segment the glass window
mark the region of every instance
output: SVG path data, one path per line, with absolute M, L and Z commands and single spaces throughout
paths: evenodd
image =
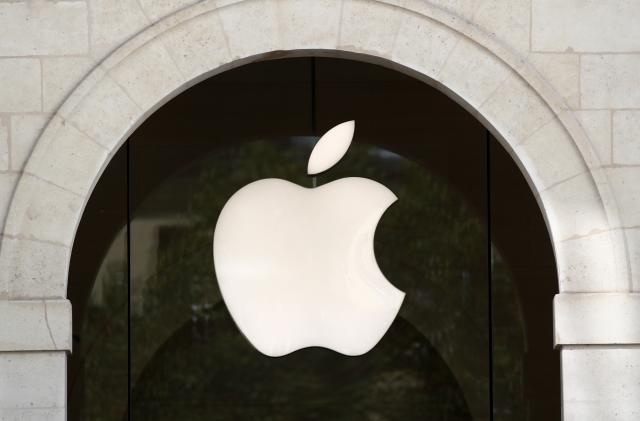
M 298 58 L 257 62 L 214 76 L 176 97 L 150 117 L 129 139 L 104 173 L 85 212 L 73 250 L 69 294 L 74 304 L 74 330 L 78 343 L 70 365 L 70 414 L 73 419 L 132 419 L 396 420 L 431 419 L 454 420 L 499 420 L 559 419 L 559 363 L 552 349 L 551 301 L 557 284 L 551 248 L 539 209 L 515 163 L 482 125 L 462 107 L 429 85 L 395 70 L 353 60 L 322 58 Z M 281 178 L 308 188 L 351 176 L 366 177 L 389 187 L 399 199 L 384 214 L 375 232 L 375 256 L 384 275 L 407 295 L 397 318 L 378 345 L 362 356 L 350 357 L 322 348 L 306 348 L 280 358 L 267 357 L 255 350 L 235 325 L 221 297 L 214 271 L 211 236 L 221 209 L 233 193 L 250 182 L 265 178 Z M 308 157 L 318 137 L 336 124 L 353 119 L 357 122 L 353 145 L 335 167 L 313 179 L 305 174 Z

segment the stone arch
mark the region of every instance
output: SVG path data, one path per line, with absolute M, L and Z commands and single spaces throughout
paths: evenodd
M 65 298 L 67 273 L 75 233 L 91 191 L 113 154 L 144 119 L 173 97 L 207 77 L 254 60 L 272 57 L 316 54 L 347 55 L 406 71 L 447 93 L 489 127 L 519 165 L 534 192 L 547 223 L 556 256 L 561 292 L 627 291 L 631 290 L 626 245 L 620 228 L 616 204 L 592 146 L 570 110 L 553 88 L 521 56 L 474 24 L 424 1 L 406 0 L 402 7 L 395 0 L 325 0 L 316 2 L 253 0 L 208 0 L 177 12 L 146 28 L 105 58 L 72 92 L 52 118 L 38 140 L 12 197 L 0 248 L 0 284 L 9 298 Z

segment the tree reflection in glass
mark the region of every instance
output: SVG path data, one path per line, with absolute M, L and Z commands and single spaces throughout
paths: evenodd
M 382 217 L 375 239 L 377 261 L 388 279 L 407 294 L 399 317 L 375 349 L 361 357 L 347 357 L 325 349 L 311 347 L 281 358 L 268 358 L 255 351 L 232 322 L 222 302 L 214 276 L 211 249 L 212 234 L 218 214 L 229 197 L 239 188 L 260 178 L 277 177 L 310 187 L 311 180 L 303 174 L 312 142 L 308 137 L 247 142 L 212 154 L 172 177 L 142 203 L 132 222 L 132 268 L 155 265 L 146 279 L 134 278 L 132 365 L 134 384 L 132 413 L 135 419 L 400 419 L 478 420 L 488 416 L 488 331 L 486 234 L 481 220 L 448 184 L 412 161 L 374 146 L 355 144 L 343 162 L 317 180 L 319 185 L 344 176 L 362 176 L 381 182 L 395 192 L 399 199 Z M 151 221 L 158 221 L 157 249 L 139 241 Z M 161 209 L 169 196 L 173 204 L 169 213 Z

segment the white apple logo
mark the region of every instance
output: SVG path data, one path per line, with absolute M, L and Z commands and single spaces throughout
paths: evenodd
M 349 176 L 315 188 L 305 188 L 281 179 L 264 179 L 253 182 L 238 190 L 226 203 L 219 216 L 214 233 L 213 248 L 215 270 L 223 299 L 238 327 L 256 349 L 269 356 L 281 356 L 305 347 L 322 346 L 347 355 L 361 355 L 373 348 L 387 331 L 399 311 L 405 294 L 390 284 L 381 272 L 376 262 L 373 244 L 375 229 L 383 213 L 397 198 L 388 188 L 370 179 Z M 354 120 L 333 127 L 318 141 L 309 159 L 308 174 L 315 174 L 325 171 L 340 160 L 350 145 L 355 126 Z

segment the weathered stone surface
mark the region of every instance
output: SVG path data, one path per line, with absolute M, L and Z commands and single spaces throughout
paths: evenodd
M 59 111 L 69 123 L 76 127 L 109 150 L 113 150 L 142 116 L 143 112 L 140 108 L 120 86 L 109 77 L 103 75 L 100 79 L 79 102 L 76 107 L 70 110 L 66 109 Z M 103 111 L 107 106 L 109 110 L 108 114 Z
M 581 98 L 582 107 L 586 109 L 599 108 L 640 108 L 640 89 L 636 89 L 640 84 L 640 54 L 604 54 L 600 55 L 586 55 L 581 58 Z
M 66 408 L 46 408 L 24 409 L 4 409 L 0 408 L 0 419 L 4 421 L 64 421 L 67 419 L 66 414 Z
M 66 408 L 56 408 L 14 409 L 4 409 L 0 408 L 0 420 L 7 421 L 65 421 L 67 418 L 67 413 Z
M 640 344 L 640 325 L 634 322 L 640 319 L 640 294 L 626 293 L 577 293 L 572 294 L 557 294 L 554 299 L 554 345 L 617 344 Z
M 530 0 L 510 0 L 508 1 L 485 1 L 480 4 L 471 19 L 495 37 L 522 53 L 529 52 L 530 18 Z
M 339 48 L 349 51 L 357 51 L 384 56 L 389 56 L 396 42 L 407 43 L 415 40 L 396 40 L 399 29 L 408 15 L 400 12 L 396 8 L 385 5 L 381 7 L 371 7 L 367 1 L 357 0 L 344 3 L 340 28 Z
M 613 112 L 613 163 L 627 165 L 640 165 L 640 110 L 622 110 Z M 639 167 L 637 171 L 640 171 Z
M 47 57 L 42 59 L 42 66 L 43 106 L 45 111 L 52 111 L 56 109 L 71 90 L 86 74 L 95 65 L 95 61 L 88 57 Z
M 543 190 L 555 184 L 568 179 L 586 171 L 586 165 L 575 158 L 579 153 L 575 145 L 558 119 L 554 119 L 544 125 L 516 147 L 516 153 L 530 170 L 530 175 L 535 178 L 534 182 L 539 189 Z
M 458 42 L 441 71 L 439 77 L 440 82 L 450 89 L 475 108 L 480 107 L 512 72 L 507 65 L 496 57 L 487 55 L 479 45 L 469 40 L 463 38 Z
M 7 171 L 10 167 L 9 163 L 10 159 L 9 156 L 9 137 L 8 118 L 4 118 L 0 115 L 0 171 Z
M 80 217 L 84 201 L 83 197 L 57 186 L 52 183 L 24 173 L 21 178 L 14 196 L 11 209 L 9 210 L 5 229 L 5 234 L 70 246 L 73 240 L 76 224 Z M 6 250 L 2 250 L 3 255 Z
M 554 248 L 559 275 L 559 292 L 592 292 L 623 291 L 629 287 L 628 279 L 620 274 L 624 269 L 624 255 L 615 256 L 616 233 L 611 231 L 602 231 L 586 236 L 569 239 L 555 244 Z
M 403 18 L 391 56 L 394 61 L 400 61 L 406 66 L 418 71 L 424 75 L 437 80 L 442 69 L 460 37 L 443 25 L 409 14 Z M 389 23 L 390 28 L 394 27 Z
M 136 0 L 121 0 L 117 1 L 109 0 L 91 0 L 91 11 L 90 18 L 91 32 L 90 45 L 91 55 L 96 58 L 100 59 L 149 24 L 149 20 L 144 14 Z
M 587 52 L 628 52 L 640 50 L 640 25 L 638 25 L 638 16 L 640 16 L 640 2 L 633 0 L 610 0 L 606 1 L 582 0 L 532 0 L 532 50 L 537 51 L 545 51 L 562 52 L 566 51 Z
M 21 2 L 0 2 L 0 56 L 54 55 L 77 54 L 85 54 L 88 50 L 88 15 L 87 6 L 84 1 L 33 1 Z
M 40 144 L 37 150 L 35 150 L 26 166 L 25 171 L 79 195 L 88 195 L 92 184 L 92 180 L 88 180 L 84 175 L 88 173 L 100 172 L 107 155 L 107 149 L 65 121 L 60 121 L 56 135 L 49 142 Z
M 608 228 L 608 221 L 592 175 L 586 171 L 580 174 L 553 185 L 540 193 L 541 198 L 547 213 L 547 220 L 552 229 L 556 241 L 561 241 L 572 238 L 588 235 Z M 564 170 L 560 168 L 562 160 L 551 159 L 550 172 L 555 172 L 562 175 Z M 576 165 L 575 169 L 579 169 L 576 162 L 570 165 Z
M 225 34 L 227 38 L 230 51 L 233 59 L 245 58 L 262 52 L 278 50 L 280 46 L 279 42 L 277 12 L 276 4 L 271 0 L 257 0 L 246 2 L 240 2 L 231 7 L 220 8 L 219 14 Z
M 150 42 L 144 49 L 139 49 L 133 52 L 114 68 L 110 70 L 110 75 L 127 93 L 130 98 L 143 110 L 147 111 L 161 104 L 162 100 L 167 100 L 177 93 L 178 88 L 186 81 L 185 77 L 181 74 L 165 47 L 160 40 Z
M 640 346 L 570 347 L 566 348 L 561 351 L 563 410 L 563 420 L 568 421 L 594 421 L 599 420 L 634 421 L 640 417 L 640 409 L 637 404 L 640 400 L 640 385 L 637 381 L 640 377 Z
M 530 63 L 549 81 L 572 109 L 577 109 L 580 105 L 580 59 L 578 54 L 555 54 L 533 53 L 526 57 Z
M 50 118 L 50 114 L 19 114 L 11 116 L 11 169 L 18 171 L 22 170 L 43 128 Z
M 513 146 L 522 142 L 533 133 L 550 121 L 554 119 L 554 115 L 537 93 L 525 82 L 520 78 L 512 74 L 500 85 L 478 110 L 506 139 Z
M 608 110 L 582 110 L 575 113 L 583 128 L 586 132 L 591 144 L 595 151 L 602 165 L 606 165 L 611 163 L 612 155 L 611 132 L 611 112 Z
M 171 55 L 179 70 L 188 78 L 195 78 L 230 61 L 230 53 L 220 19 L 215 11 L 195 18 L 186 25 L 173 28 L 162 35 L 160 39 Z
M 456 15 L 462 16 L 466 19 L 471 19 L 478 9 L 483 2 L 483 0 L 435 0 L 431 2 L 437 6 L 447 10 Z M 395 0 L 396 2 L 401 4 L 407 2 L 402 0 Z
M 198 2 L 198 0 L 140 0 L 140 4 L 146 16 L 152 21 L 156 21 L 168 15 Z
M 56 352 L 10 353 L 0 353 L 0 399 L 0 408 L 5 409 L 59 408 L 64 408 L 66 401 L 66 354 L 63 350 Z
M 12 172 L 0 172 L 0 227 L 3 227 L 7 212 L 10 205 L 10 201 L 18 178 L 18 173 Z M 0 292 L 2 289 L 0 285 Z
M 67 300 L 0 300 L 0 312 L 3 316 L 0 320 L 0 351 L 21 351 L 26 350 L 30 351 L 41 350 L 47 351 L 66 350 L 70 351 L 72 346 L 71 331 L 71 303 Z
M 635 228 L 629 228 L 625 230 L 625 235 L 626 237 L 631 267 L 632 290 L 636 292 L 640 292 L 640 227 Z
M 609 168 L 607 172 L 609 176 L 609 183 L 613 190 L 619 210 L 622 225 L 626 227 L 636 227 L 640 226 L 640 167 L 636 166 L 622 167 Z
M 280 38 L 284 49 L 307 49 L 312 48 L 327 49 L 336 48 L 338 40 L 342 5 L 341 0 L 318 0 L 310 2 L 295 0 L 280 0 L 276 3 L 278 16 L 286 16 L 286 19 L 280 19 L 279 24 Z
M 41 95 L 41 74 L 40 63 L 38 59 L 30 58 L 0 58 L 0 97 L 0 112 L 26 112 L 41 111 L 42 106 Z
M 5 285 L 6 297 L 18 299 L 49 297 L 65 298 L 66 293 L 67 274 L 66 270 L 70 255 L 69 248 L 62 245 L 24 239 L 4 238 L 2 243 L 3 249 L 0 259 L 0 286 Z

